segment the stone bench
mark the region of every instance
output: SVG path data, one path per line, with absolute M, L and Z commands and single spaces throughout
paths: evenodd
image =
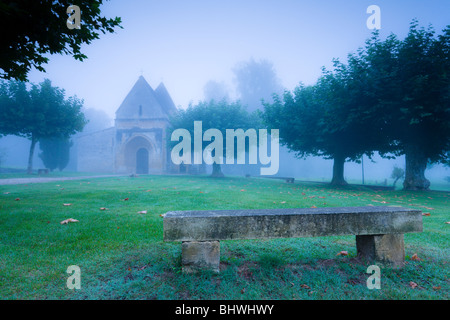
M 206 269 L 219 272 L 220 254 L 220 240 L 290 238 L 355 235 L 358 255 L 367 259 L 391 263 L 395 266 L 402 266 L 405 258 L 404 242 L 403 233 L 422 232 L 422 212 L 418 210 L 396 207 L 374 206 L 359 207 L 298 208 L 284 209 L 193 211 L 178 211 L 165 213 L 163 221 L 164 229 L 163 241 L 182 241 L 182 262 L 183 272 L 192 272 L 201 269 Z
M 286 177 L 270 176 L 266 176 L 263 178 L 278 179 L 285 180 L 287 184 L 288 183 L 293 183 L 295 182 L 295 178 L 291 177 Z

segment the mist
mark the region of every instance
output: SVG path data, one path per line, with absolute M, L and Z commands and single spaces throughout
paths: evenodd
M 348 54 L 357 50 L 372 33 L 366 26 L 367 15 L 366 10 L 373 1 L 262 1 L 197 1 L 187 3 L 183 1 L 110 1 L 101 6 L 106 16 L 121 16 L 124 26 L 114 34 L 101 35 L 99 39 L 83 49 L 88 57 L 83 63 L 62 55 L 51 56 L 45 73 L 34 69 L 29 76 L 30 82 L 37 83 L 48 77 L 57 86 L 63 88 L 68 96 L 76 95 L 84 100 L 84 113 L 89 122 L 82 132 L 72 137 L 71 157 L 66 171 L 84 171 L 78 162 L 86 145 L 82 140 L 96 141 L 97 149 L 101 158 L 119 145 L 115 139 L 127 139 L 125 128 L 118 129 L 117 112 L 125 102 L 138 104 L 130 94 L 142 76 L 150 88 L 142 84 L 143 95 L 153 95 L 162 107 L 185 109 L 191 104 L 211 100 L 241 101 L 250 112 L 263 109 L 261 99 L 270 103 L 274 93 L 282 95 L 284 90 L 291 91 L 301 83 L 313 85 L 321 74 L 322 67 L 331 68 L 334 57 L 345 61 Z M 447 26 L 450 1 L 391 1 L 381 0 L 376 3 L 382 10 L 381 34 L 384 38 L 392 32 L 401 37 L 407 34 L 410 21 L 416 17 L 423 26 L 430 24 L 438 31 Z M 299 160 L 286 148 L 281 146 L 278 176 L 294 177 L 299 180 L 330 181 L 333 161 L 315 157 Z M 404 156 L 388 160 L 375 155 L 372 161 L 364 157 L 364 184 L 392 184 L 391 173 L 395 165 L 404 169 L 405 161 Z M 29 140 L 12 136 L 0 138 L 0 168 L 22 168 L 26 166 Z M 432 183 L 432 188 L 448 184 L 445 178 L 450 176 L 449 167 L 435 164 L 425 172 Z M 347 162 L 345 166 L 345 178 L 351 183 L 363 183 L 363 164 Z M 224 174 L 238 175 L 254 174 L 259 167 L 223 165 Z M 35 169 L 44 167 L 37 151 L 34 156 Z M 133 173 L 126 162 L 136 160 L 123 160 L 122 172 Z M 142 111 L 130 109 L 130 120 Z M 163 147 L 155 143 L 151 147 L 165 152 Z M 136 122 L 128 125 L 127 130 L 136 126 Z M 155 157 L 154 162 L 157 167 L 162 166 Z M 131 148 L 125 152 L 138 152 Z M 104 131 L 103 137 L 95 134 Z M 153 132 L 156 138 L 161 133 Z M 260 88 L 253 91 L 248 88 Z

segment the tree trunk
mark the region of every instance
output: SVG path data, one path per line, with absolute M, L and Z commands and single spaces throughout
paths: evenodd
M 331 183 L 333 185 L 340 186 L 347 185 L 347 183 L 344 178 L 344 169 L 345 161 L 346 157 L 344 156 L 339 155 L 334 157 L 333 170 L 333 177 Z
M 406 150 L 405 155 L 405 160 L 406 164 L 405 175 L 404 183 L 403 184 L 404 190 L 428 190 L 430 186 L 430 181 L 425 178 L 425 171 L 427 166 L 428 158 L 422 154 L 420 148 L 416 147 L 411 147 Z
M 212 166 L 213 166 L 213 170 L 211 176 L 212 177 L 223 177 L 224 175 L 221 170 L 221 165 L 219 164 L 213 163 Z
M 393 181 L 395 182 L 393 184 L 394 190 L 397 182 L 400 178 L 401 177 L 397 178 Z
M 33 159 L 35 146 L 37 142 L 36 138 L 32 135 L 30 148 L 29 151 L 28 165 L 27 170 L 27 174 L 32 174 L 33 170 Z

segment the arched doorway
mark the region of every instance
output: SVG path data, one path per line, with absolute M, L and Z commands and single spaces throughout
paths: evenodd
M 148 150 L 144 148 L 141 148 L 137 150 L 136 157 L 136 173 L 139 174 L 148 174 L 149 172 L 149 155 Z
M 149 174 L 152 169 L 154 157 L 154 150 L 149 140 L 141 136 L 135 136 L 127 142 L 123 150 L 124 164 L 125 164 L 126 172 L 130 173 L 143 174 Z

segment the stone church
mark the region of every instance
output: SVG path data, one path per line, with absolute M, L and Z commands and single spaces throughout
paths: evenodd
M 77 141 L 77 171 L 84 172 L 114 173 L 123 174 L 159 174 L 172 171 L 170 156 L 166 140 L 166 130 L 169 125 L 169 116 L 177 110 L 163 82 L 154 90 L 141 75 L 135 84 L 115 113 L 115 126 L 101 131 L 80 136 Z

